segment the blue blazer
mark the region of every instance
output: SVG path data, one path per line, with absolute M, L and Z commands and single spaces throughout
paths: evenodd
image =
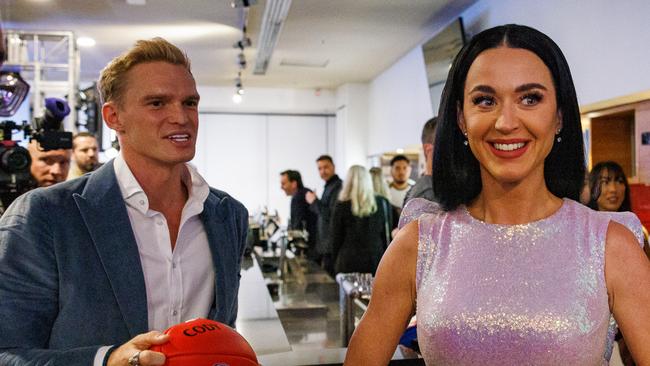
M 119 345 L 148 330 L 147 302 L 144 278 L 136 242 L 111 161 L 95 172 L 74 180 L 43 189 L 36 189 L 18 198 L 0 219 L 0 365 L 91 365 L 98 348 L 105 345 Z M 225 193 L 212 188 L 201 213 L 212 254 L 215 274 L 215 301 L 208 317 L 233 326 L 236 318 L 241 259 L 245 246 L 248 214 L 243 205 Z

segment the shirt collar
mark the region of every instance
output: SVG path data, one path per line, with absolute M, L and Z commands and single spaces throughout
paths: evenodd
M 121 153 L 114 159 L 114 169 L 122 197 L 126 204 L 132 207 L 143 214 L 147 214 L 149 207 L 148 198 L 125 161 Z M 182 178 L 183 182 L 187 188 L 189 196 L 184 209 L 184 214 L 197 214 L 201 213 L 203 209 L 203 205 L 209 194 L 209 186 L 193 165 L 186 163 L 187 171 L 190 174 L 184 174 Z

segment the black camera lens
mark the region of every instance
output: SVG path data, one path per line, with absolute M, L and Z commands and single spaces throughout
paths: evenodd
M 17 145 L 16 147 L 9 149 L 2 153 L 0 161 L 2 165 L 2 168 L 8 172 L 15 173 L 26 171 L 30 169 L 31 159 L 28 150 Z

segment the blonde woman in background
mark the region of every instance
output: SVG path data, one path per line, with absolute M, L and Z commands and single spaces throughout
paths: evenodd
M 344 273 L 357 272 L 374 274 L 381 258 L 388 244 L 389 233 L 386 216 L 390 215 L 390 204 L 386 198 L 376 194 L 373 188 L 371 176 L 364 166 L 354 165 L 349 170 L 342 190 L 335 208 L 331 223 L 331 234 L 335 273 Z
M 370 174 L 372 179 L 373 187 L 375 194 L 385 198 L 390 204 L 390 190 L 387 182 L 383 175 L 381 167 L 374 167 L 370 169 Z M 401 207 L 396 207 L 391 204 L 387 209 L 386 222 L 389 229 L 387 232 L 391 233 L 388 243 L 394 237 L 397 231 L 398 221 L 399 220 Z
M 390 198 L 389 186 L 383 176 L 381 167 L 374 167 L 370 169 L 370 173 L 375 194 L 383 197 L 389 200 Z

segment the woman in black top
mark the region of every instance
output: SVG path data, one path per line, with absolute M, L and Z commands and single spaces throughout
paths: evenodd
M 388 234 L 386 218 L 390 211 L 390 204 L 385 198 L 375 195 L 370 175 L 364 166 L 355 165 L 350 168 L 343 188 L 336 204 L 331 222 L 331 237 L 335 262 L 335 273 L 361 272 L 374 274 L 381 258 L 388 244 Z

